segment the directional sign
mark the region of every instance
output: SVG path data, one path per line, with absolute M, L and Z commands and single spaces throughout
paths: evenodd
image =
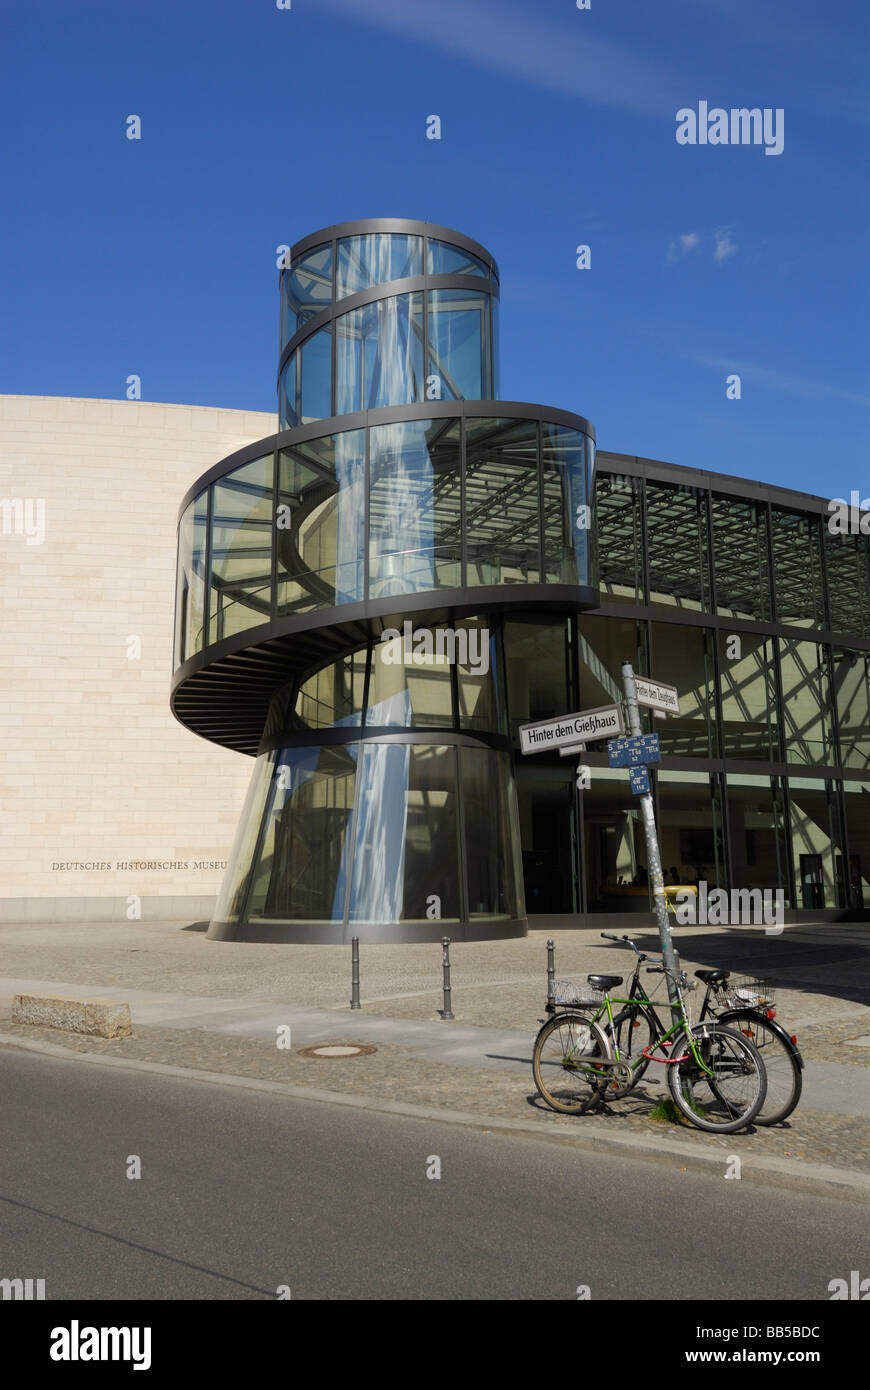
M 636 794 L 643 795 L 650 793 L 650 787 L 648 769 L 644 766 L 634 766 L 629 769 L 629 780 L 631 791 Z
M 587 741 L 611 737 L 624 731 L 621 705 L 610 705 L 572 714 L 540 723 L 521 726 L 519 730 L 522 754 L 536 753 L 567 745 L 577 745 Z
M 607 746 L 608 759 L 610 767 L 629 767 L 660 762 L 660 746 L 658 734 L 636 735 L 626 739 L 611 740 Z
M 670 685 L 635 676 L 635 682 L 638 704 L 672 714 L 679 714 L 679 699 L 677 689 Z

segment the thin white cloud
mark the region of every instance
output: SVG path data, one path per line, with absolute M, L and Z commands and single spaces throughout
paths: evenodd
M 378 0 L 320 0 L 320 7 L 356 23 L 371 25 L 546 89 L 610 107 L 671 118 L 681 89 L 675 77 L 650 61 L 594 36 L 589 13 L 570 8 L 560 21 L 542 17 L 538 6 L 518 7 L 487 0 Z
M 730 228 L 716 230 L 715 236 L 715 245 L 713 256 L 717 264 L 721 264 L 738 250 L 736 243 L 731 238 Z
M 700 364 L 728 373 L 734 373 L 763 387 L 780 393 L 814 399 L 832 397 L 870 408 L 870 396 L 846 390 L 823 382 L 796 376 L 757 364 L 704 354 L 693 354 L 694 360 Z
M 700 244 L 701 238 L 697 233 L 692 232 L 688 234 L 680 234 L 680 240 L 681 248 L 684 254 L 694 249 Z

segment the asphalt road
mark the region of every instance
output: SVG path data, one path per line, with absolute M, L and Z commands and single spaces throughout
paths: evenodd
M 556 1142 L 497 1134 L 156 1075 L 119 1071 L 4 1049 L 0 1054 L 0 1278 L 45 1278 L 47 1299 L 274 1299 L 280 1285 L 290 1285 L 293 1299 L 576 1299 L 578 1286 L 588 1285 L 592 1298 L 829 1300 L 828 1281 L 867 1268 L 870 1216 L 857 1204 L 694 1175 L 669 1167 L 572 1151 Z M 126 1177 L 130 1155 L 141 1158 L 142 1178 Z M 426 1178 L 433 1155 L 441 1159 L 441 1180 Z

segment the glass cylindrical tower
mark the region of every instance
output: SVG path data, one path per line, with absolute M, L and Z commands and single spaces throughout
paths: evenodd
M 562 411 L 498 399 L 498 269 L 485 248 L 458 233 L 426 223 L 391 219 L 343 224 L 311 235 L 293 247 L 280 276 L 279 433 L 222 461 L 191 488 L 180 511 L 173 709 L 180 720 L 206 737 L 255 756 L 254 775 L 209 935 L 224 939 L 308 941 L 462 939 L 520 936 L 526 929 L 512 739 L 505 680 L 504 622 L 515 611 L 575 611 L 598 604 L 592 508 L 595 434 L 585 419 Z

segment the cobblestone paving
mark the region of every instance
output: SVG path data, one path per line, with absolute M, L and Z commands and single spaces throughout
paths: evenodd
M 720 1151 L 724 1159 L 737 1154 L 745 1164 L 760 1154 L 801 1165 L 809 1162 L 870 1173 L 870 1120 L 797 1108 L 787 1125 L 738 1135 L 714 1136 L 681 1125 L 651 1122 L 648 1114 L 662 1093 L 657 1086 L 642 1085 L 642 1093 L 609 1107 L 601 1113 L 577 1118 L 560 1116 L 547 1109 L 535 1093 L 532 1077 L 427 1061 L 412 1056 L 403 1048 L 383 1044 L 374 1054 L 339 1060 L 305 1058 L 266 1042 L 208 1031 L 137 1026 L 134 1036 L 121 1040 L 106 1040 L 11 1023 L 7 1017 L 0 1022 L 2 1038 L 46 1041 L 78 1053 L 95 1053 L 330 1090 L 341 1093 L 480 1114 L 484 1129 L 487 1117 L 520 1120 L 546 1129 L 584 1130 L 605 1135 L 655 1136 L 656 1147 L 666 1151 L 670 1144 L 692 1142 L 703 1152 Z M 820 1028 L 809 1044 L 826 1049 L 821 1055 L 830 1058 L 831 1030 Z M 336 1044 L 354 1042 L 352 1027 L 328 1041 Z M 836 1055 L 839 1062 L 849 1049 L 841 1047 Z M 674 1161 L 679 1167 L 681 1155 L 675 1153 Z

